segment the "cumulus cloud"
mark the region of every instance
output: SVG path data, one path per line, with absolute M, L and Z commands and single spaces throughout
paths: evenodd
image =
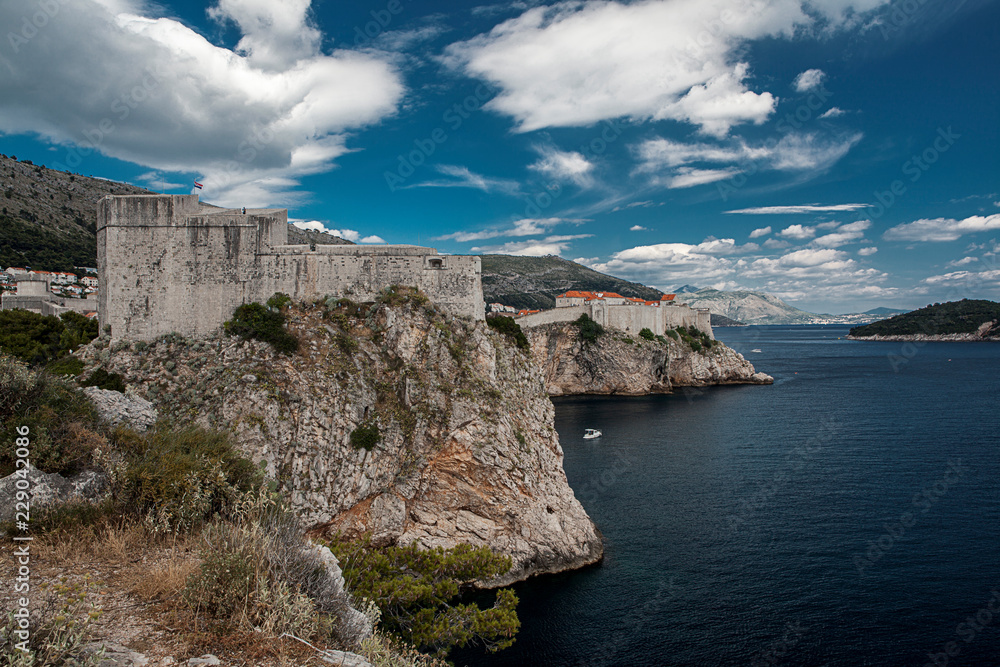
M 832 107 L 818 116 L 819 119 L 827 119 L 839 117 L 844 115 L 848 113 L 838 107 Z
M 221 0 L 209 10 L 218 21 L 236 26 L 242 36 L 234 51 L 219 47 L 178 21 L 158 15 L 155 6 L 138 0 L 77 0 L 62 4 L 40 36 L 20 46 L 13 58 L 7 50 L 0 57 L 0 99 L 0 132 L 35 133 L 63 147 L 61 165 L 76 172 L 91 148 L 109 156 L 169 172 L 195 173 L 204 185 L 203 195 L 222 205 L 264 206 L 293 200 L 299 177 L 332 168 L 334 159 L 348 151 L 349 134 L 394 113 L 405 88 L 395 68 L 373 55 L 340 50 L 325 54 L 321 49 L 322 35 L 309 19 L 310 0 L 275 3 L 262 0 Z M 38 9 L 31 0 L 9 0 L 0 4 L 0 25 L 14 25 Z
M 630 231 L 645 231 L 649 230 L 645 227 L 640 225 L 632 225 L 634 226 L 630 227 Z
M 836 228 L 835 232 L 818 237 L 812 241 L 812 245 L 830 248 L 834 248 L 864 240 L 864 231 L 871 227 L 871 221 L 867 220 L 862 220 L 851 223 L 842 225 Z
M 963 266 L 979 261 L 978 258 L 970 256 L 966 256 L 960 259 L 947 262 L 947 267 L 956 267 Z
M 941 242 L 957 240 L 964 235 L 986 231 L 992 231 L 1000 229 L 1000 213 L 988 216 L 973 216 L 960 220 L 943 218 L 929 219 L 922 219 L 892 227 L 883 234 L 885 240 L 905 241 Z
M 591 237 L 590 233 L 577 235 L 555 235 L 536 240 L 509 242 L 499 246 L 472 247 L 471 251 L 476 252 L 515 255 L 518 256 L 535 256 L 560 255 L 570 247 L 573 240 Z
M 498 192 L 514 196 L 520 192 L 520 185 L 516 180 L 489 177 L 472 172 L 467 167 L 452 165 L 437 165 L 436 170 L 449 178 L 420 182 L 405 187 L 407 188 L 421 188 L 425 187 L 438 188 L 471 188 L 481 190 L 485 192 Z
M 961 271 L 927 277 L 923 282 L 932 285 L 947 285 L 968 288 L 991 288 L 995 290 L 1000 288 L 1000 270 L 988 270 L 979 272 Z
M 866 247 L 862 248 L 857 251 L 858 255 L 863 256 L 869 256 L 874 254 L 878 252 L 878 248 L 873 246 L 869 246 L 871 247 Z
M 818 204 L 774 206 L 758 207 L 726 211 L 726 213 L 733 214 L 766 215 L 777 214 L 796 214 L 830 212 L 848 212 L 857 210 L 868 207 L 868 204 L 853 204 L 822 205 Z
M 795 90 L 799 92 L 807 92 L 820 87 L 825 79 L 826 75 L 821 69 L 808 69 L 797 75 L 793 83 Z
M 766 227 L 754 229 L 749 236 L 751 238 L 757 238 L 768 235 L 772 232 L 771 226 L 766 226 Z
M 563 151 L 550 146 L 535 147 L 541 158 L 529 167 L 530 168 L 558 181 L 570 181 L 582 187 L 590 187 L 593 183 L 592 171 L 595 166 L 580 153 Z
M 814 228 L 801 225 L 802 224 L 796 224 L 787 227 L 780 232 L 779 235 L 788 238 L 796 240 L 803 240 L 811 238 L 817 233 Z
M 889 0 L 840 0 L 815 4 L 800 0 L 769 0 L 758 2 L 734 2 L 730 0 L 650 0 L 632 3 L 587 0 L 532 8 L 494 27 L 489 33 L 447 47 L 444 62 L 472 76 L 495 82 L 502 91 L 487 107 L 514 119 L 520 132 L 549 127 L 587 126 L 604 119 L 624 117 L 639 120 L 671 119 L 693 124 L 706 134 L 723 137 L 735 124 L 764 122 L 773 113 L 777 99 L 770 92 L 753 90 L 751 71 L 742 58 L 747 42 L 764 38 L 789 38 L 801 34 L 820 21 L 827 31 L 853 25 L 852 17 L 886 4 Z
M 352 242 L 366 244 L 385 244 L 387 241 L 376 235 L 371 235 L 363 237 L 358 231 L 349 229 L 335 229 L 327 228 L 325 224 L 319 221 L 293 220 L 288 221 L 294 226 L 301 229 L 311 231 L 323 232 Z

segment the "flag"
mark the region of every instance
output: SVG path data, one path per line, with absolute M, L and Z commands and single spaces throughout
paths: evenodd
M 203 185 L 197 181 L 194 181 L 194 187 L 197 189 L 202 189 Z

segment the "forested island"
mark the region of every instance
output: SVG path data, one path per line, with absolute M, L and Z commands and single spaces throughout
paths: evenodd
M 976 300 L 964 299 L 960 301 L 932 304 L 920 309 L 866 325 L 855 327 L 850 330 L 849 338 L 863 340 L 1000 340 L 1000 303 L 987 300 Z

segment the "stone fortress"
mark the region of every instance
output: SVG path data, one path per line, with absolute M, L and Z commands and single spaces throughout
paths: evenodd
M 114 339 L 149 340 L 171 332 L 193 337 L 209 335 L 218 329 L 241 303 L 263 302 L 279 291 L 297 300 L 342 295 L 358 301 L 370 301 L 391 284 L 415 286 L 450 314 L 482 321 L 486 314 L 481 285 L 481 259 L 477 256 L 439 255 L 434 248 L 405 245 L 364 246 L 344 245 L 287 245 L 287 209 L 225 209 L 200 202 L 197 195 L 135 195 L 106 197 L 99 202 L 97 227 L 98 269 L 101 287 L 98 308 L 101 325 Z
M 610 292 L 569 291 L 556 297 L 556 308 L 520 316 L 516 321 L 523 327 L 532 327 L 546 324 L 572 322 L 585 314 L 603 327 L 609 327 L 636 335 L 646 327 L 654 334 L 663 335 L 666 331 L 680 326 L 696 328 L 714 339 L 709 309 L 695 309 L 685 304 L 677 303 L 673 294 L 663 295 L 658 302 L 629 297 Z
M 82 314 L 91 313 L 98 309 L 98 302 L 93 296 L 82 299 L 62 297 L 52 293 L 49 279 L 41 275 L 30 274 L 16 276 L 17 290 L 15 294 L 3 293 L 0 297 L 0 309 L 4 310 L 13 309 L 22 309 L 45 315 L 58 316 L 69 311 L 77 312 Z

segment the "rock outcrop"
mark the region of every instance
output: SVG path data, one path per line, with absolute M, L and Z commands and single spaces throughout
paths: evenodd
M 108 479 L 105 474 L 90 470 L 80 472 L 67 478 L 57 473 L 45 473 L 30 464 L 23 472 L 23 477 L 18 471 L 0 479 L 0 522 L 14 521 L 17 502 L 18 480 L 26 480 L 31 494 L 31 510 L 39 510 L 48 506 L 69 502 L 97 501 L 107 486 Z
M 144 432 L 153 426 L 157 419 L 157 413 L 153 403 L 139 396 L 126 394 L 117 391 L 101 389 L 97 387 L 84 387 L 83 391 L 94 405 L 102 419 L 114 425 L 124 425 L 132 428 L 139 432 Z
M 631 337 L 621 332 L 609 330 L 592 342 L 581 340 L 578 328 L 572 324 L 551 324 L 525 329 L 534 360 L 542 368 L 546 389 L 550 395 L 599 394 L 643 395 L 653 393 L 669 393 L 674 387 L 731 384 L 771 384 L 774 378 L 759 372 L 743 356 L 721 343 L 715 341 L 711 348 L 697 352 L 682 341 L 666 338 L 662 341 Z
M 503 336 L 481 323 L 449 318 L 418 297 L 395 305 L 291 308 L 288 328 L 301 339 L 298 354 L 279 356 L 267 344 L 222 336 L 195 342 L 170 334 L 148 345 L 117 343 L 112 350 L 98 340 L 80 354 L 88 363 L 118 373 L 169 418 L 231 429 L 240 448 L 278 482 L 300 515 L 318 529 L 349 534 L 370 533 L 376 544 L 420 543 L 426 546 L 485 545 L 513 559 L 513 570 L 488 585 L 504 585 L 533 575 L 571 569 L 598 561 L 604 554 L 600 535 L 569 487 L 562 465 L 563 453 L 553 426 L 554 411 L 536 365 Z

